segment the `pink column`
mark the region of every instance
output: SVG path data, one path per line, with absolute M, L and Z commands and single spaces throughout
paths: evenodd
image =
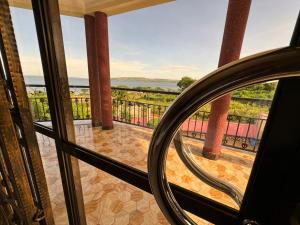
M 87 52 L 88 66 L 89 82 L 90 88 L 91 112 L 92 126 L 96 127 L 102 125 L 101 107 L 100 86 L 100 85 L 97 60 L 96 43 L 95 32 L 95 20 L 94 16 L 89 15 L 85 15 L 84 18 L 85 22 L 86 42 Z
M 96 38 L 97 60 L 98 68 L 101 87 L 100 89 L 101 97 L 101 103 L 102 125 L 102 129 L 113 129 L 112 108 L 112 101 L 110 77 L 109 58 L 109 54 L 108 31 L 108 24 L 107 15 L 102 12 L 95 12 L 95 28 Z
M 229 0 L 227 15 L 219 61 L 219 67 L 224 65 L 235 60 L 239 59 L 244 35 L 245 31 L 250 8 L 251 0 Z M 203 155 L 210 159 L 218 159 L 220 155 L 222 142 L 225 129 L 226 129 L 228 112 L 231 99 L 231 93 L 212 102 L 211 111 L 209 117 L 208 128 L 205 142 L 203 150 Z

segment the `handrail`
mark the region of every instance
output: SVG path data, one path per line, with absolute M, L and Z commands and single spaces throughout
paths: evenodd
M 170 91 L 163 91 L 144 89 L 131 88 L 113 87 L 112 85 L 111 90 L 122 91 L 137 92 L 146 93 L 163 94 L 178 95 L 182 92 Z M 267 104 L 271 104 L 272 100 L 272 99 L 257 98 L 243 97 L 232 96 L 231 98 L 232 100 L 241 101 L 260 102 L 264 102 Z M 81 88 L 88 89 L 91 87 L 88 85 L 69 85 L 69 88 Z M 35 88 L 33 87 L 42 88 L 46 86 L 43 84 L 26 84 L 26 87 L 30 87 Z
M 146 93 L 163 94 L 178 95 L 182 92 L 170 91 L 164 91 L 152 90 L 144 89 L 130 88 L 112 87 L 111 88 L 112 90 L 123 91 L 137 92 Z M 246 101 L 257 102 L 262 101 L 268 104 L 271 104 L 272 100 L 273 99 L 256 98 L 242 97 L 232 96 L 231 100 L 242 101 Z M 69 85 L 70 88 L 83 88 L 88 89 L 91 87 L 88 85 Z M 42 88 L 46 86 L 43 84 L 26 84 L 26 87 L 30 87 L 35 88 L 33 87 Z
M 180 93 L 181 92 L 171 91 L 163 91 L 153 90 L 143 89 L 129 88 L 115 87 L 111 87 L 112 90 L 129 91 L 136 92 L 153 93 L 162 94 L 179 95 Z M 69 85 L 69 88 L 90 88 L 90 86 L 88 85 Z M 46 86 L 43 84 L 27 84 L 26 87 L 39 87 L 41 88 Z
M 69 88 L 90 88 L 90 86 L 88 85 L 69 85 Z M 46 87 L 45 84 L 26 84 L 26 87 L 44 87 L 45 88 Z
M 191 86 L 176 98 L 175 102 L 168 108 L 154 132 L 152 138 L 149 148 L 148 161 L 148 171 L 149 179 L 152 191 L 160 208 L 171 224 L 176 225 L 194 225 L 196 224 L 182 209 L 176 200 L 169 186 L 166 175 L 166 161 L 168 148 L 177 132 L 185 120 L 195 113 L 200 107 L 232 91 L 252 84 L 285 78 L 300 76 L 300 48 L 294 47 L 288 47 L 258 54 L 228 64 L 211 73 Z
M 147 94 L 143 93 L 138 90 L 138 95 L 142 95 L 140 100 L 130 100 L 131 98 L 125 97 L 120 93 L 121 95 L 116 94 L 113 98 L 113 102 L 112 106 L 113 110 L 113 120 L 124 123 L 126 123 L 149 128 L 154 128 L 166 109 L 171 103 L 168 99 L 166 104 L 161 104 L 159 93 L 158 99 L 152 98 L 149 102 L 142 100 L 147 98 Z M 227 127 L 228 129 L 232 123 L 237 123 L 236 133 L 233 133 L 229 128 L 224 134 L 223 145 L 234 148 L 252 152 L 256 152 L 260 137 L 259 136 L 264 119 L 257 116 L 245 116 L 234 113 L 229 113 L 227 120 Z M 203 124 L 206 120 L 210 112 L 201 110 L 190 120 L 186 124 L 184 136 L 188 136 L 200 140 L 204 140 L 205 138 L 206 129 L 203 130 Z M 73 108 L 73 118 L 77 120 L 80 119 L 91 119 L 91 108 L 93 103 L 90 100 L 89 95 L 77 93 L 76 95 L 71 97 Z M 47 96 L 43 96 L 29 95 L 30 102 L 32 106 L 32 110 L 33 118 L 37 121 L 45 121 L 50 120 L 50 114 L 48 108 L 48 103 Z M 238 99 L 238 101 L 245 101 L 254 103 L 259 105 L 270 106 L 271 104 L 271 100 L 250 100 Z M 239 127 L 240 122 L 243 126 L 247 126 L 248 133 L 244 134 L 240 133 L 239 130 L 243 130 Z M 249 132 L 254 126 L 256 130 L 256 134 Z M 43 87 L 43 85 L 32 85 L 29 87 Z M 171 100 L 173 101 L 176 96 L 172 95 Z M 232 100 L 236 100 L 233 96 Z
M 192 154 L 189 147 L 183 143 L 182 138 L 180 131 L 178 131 L 173 140 L 175 147 L 176 151 L 180 158 L 190 171 L 198 178 L 205 183 L 216 189 L 221 191 L 225 193 L 231 197 L 236 203 L 240 208 L 243 199 L 243 195 L 240 191 L 239 189 L 228 183 L 210 175 L 203 169 L 201 167 L 193 158 Z
M 137 92 L 152 93 L 163 94 L 178 95 L 180 94 L 180 92 L 170 91 L 163 91 L 153 90 L 141 89 L 125 88 L 115 87 L 110 88 L 113 90 L 117 90 L 130 91 Z

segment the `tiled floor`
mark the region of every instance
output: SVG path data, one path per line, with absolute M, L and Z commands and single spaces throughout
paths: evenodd
M 152 195 L 144 192 L 131 185 L 120 180 L 87 164 L 80 162 L 81 179 L 82 183 L 87 220 L 89 225 L 139 225 L 168 224 L 159 209 Z M 147 158 L 148 146 L 153 130 L 145 128 L 129 125 L 119 123 L 115 123 L 114 129 L 109 131 L 103 131 L 98 128 L 91 128 L 90 124 L 81 124 L 76 124 L 76 142 L 80 145 L 145 171 L 147 170 Z M 194 153 L 195 157 L 202 166 L 213 175 L 219 178 L 227 181 L 234 185 L 244 192 L 252 166 L 255 155 L 248 153 L 235 150 L 223 149 L 222 156 L 219 160 L 213 161 L 205 159 L 201 155 L 202 142 L 191 139 L 185 138 L 185 143 L 190 145 Z M 66 224 L 67 219 L 55 150 L 54 143 L 46 137 L 38 134 L 38 138 L 40 146 L 52 203 L 56 224 Z M 238 208 L 236 204 L 226 195 L 208 186 L 200 181 L 189 172 L 180 160 L 173 147 L 171 146 L 168 153 L 167 170 L 167 174 L 169 181 L 234 208 Z M 209 223 L 193 216 L 192 217 L 200 224 L 209 224 Z

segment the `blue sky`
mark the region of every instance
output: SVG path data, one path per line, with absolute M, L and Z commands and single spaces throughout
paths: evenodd
M 222 0 L 176 0 L 178 1 L 109 17 L 109 37 L 111 77 L 140 77 L 178 79 L 185 75 L 199 79 L 217 67 L 226 15 L 228 1 Z M 300 0 L 252 0 L 249 18 L 242 50 L 242 57 L 263 51 L 288 45 L 290 40 L 295 23 L 300 7 Z M 42 70 L 32 11 L 12 8 L 12 15 L 24 75 L 42 75 Z M 69 76 L 82 77 L 87 77 L 87 65 L 85 39 L 84 22 L 82 18 L 62 16 L 62 25 L 68 72 Z

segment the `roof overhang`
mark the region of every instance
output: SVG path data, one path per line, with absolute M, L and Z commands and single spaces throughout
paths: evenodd
M 60 12 L 61 14 L 70 16 L 81 17 L 88 14 L 92 14 L 97 11 L 100 11 L 105 13 L 109 16 L 127 12 L 148 7 L 165 3 L 170 2 L 176 0 L 59 0 Z M 9 0 L 9 5 L 15 7 L 31 9 L 31 0 Z

